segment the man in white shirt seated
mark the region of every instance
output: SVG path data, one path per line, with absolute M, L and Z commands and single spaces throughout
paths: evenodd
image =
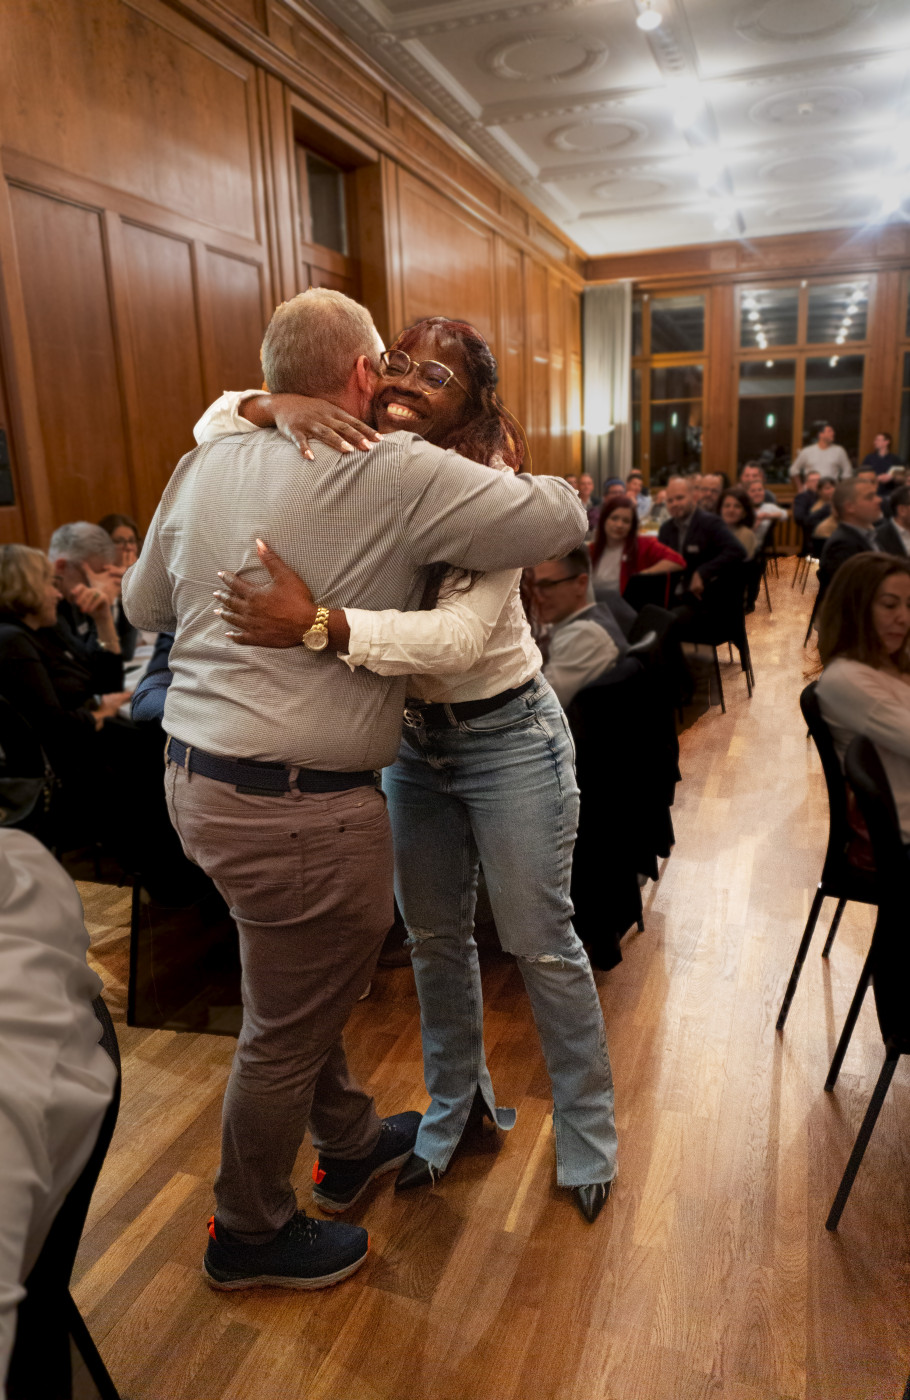
M 590 573 L 590 557 L 586 548 L 580 547 L 561 560 L 546 562 L 535 567 L 533 588 L 539 617 L 549 628 L 548 657 L 542 670 L 565 710 L 579 690 L 599 680 L 614 665 L 626 648 L 614 618 L 606 604 L 595 602 L 591 596 Z
M 88 1161 L 113 1094 L 116 1077 L 114 1063 L 99 1043 L 102 1030 L 91 1004 L 103 987 L 86 962 L 88 943 L 81 903 L 73 882 L 44 847 L 30 834 L 6 828 L 0 831 L 0 1061 L 4 1067 L 0 1083 L 0 1394 L 5 1394 L 4 1383 L 16 1334 L 17 1308 L 24 1295 L 23 1284 L 34 1266 L 57 1212 Z

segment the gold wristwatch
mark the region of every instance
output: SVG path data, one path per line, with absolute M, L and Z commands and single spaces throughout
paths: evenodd
M 328 630 L 329 610 L 323 606 L 319 606 L 312 626 L 302 635 L 302 643 L 311 650 L 320 651 L 327 647 L 329 639 Z

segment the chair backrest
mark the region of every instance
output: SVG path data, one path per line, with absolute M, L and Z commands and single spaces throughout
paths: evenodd
M 677 585 L 684 576 L 686 570 L 680 569 L 664 573 L 650 574 L 637 573 L 629 579 L 623 597 L 630 606 L 639 612 L 649 604 L 668 609 L 672 605 Z
M 870 956 L 876 1007 L 883 1038 L 910 1047 L 910 915 L 906 893 L 910 882 L 910 855 L 905 851 L 891 787 L 876 746 L 867 738 L 857 737 L 850 743 L 845 760 L 845 772 L 869 831 L 876 867 L 879 910 Z
M 827 791 L 829 814 L 829 836 L 822 877 L 823 881 L 837 876 L 845 861 L 845 852 L 853 834 L 848 822 L 846 788 L 843 773 L 831 732 L 822 716 L 816 693 L 817 682 L 811 682 L 800 694 L 800 708 L 821 760 Z

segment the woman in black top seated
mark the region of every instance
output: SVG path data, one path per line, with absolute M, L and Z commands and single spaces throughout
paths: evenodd
M 99 840 L 127 871 L 166 871 L 180 855 L 164 805 L 162 741 L 158 726 L 138 726 L 118 713 L 130 694 L 123 690 L 122 656 L 108 601 L 102 591 L 78 584 L 70 593 L 74 604 L 94 618 L 100 646 L 88 647 L 57 614 L 59 600 L 49 559 L 38 550 L 19 545 L 0 546 L 0 694 L 31 727 L 59 781 L 50 841 L 66 849 Z

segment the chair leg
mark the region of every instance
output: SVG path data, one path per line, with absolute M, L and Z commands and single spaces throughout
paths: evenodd
M 767 577 L 767 567 L 762 574 L 762 581 L 766 597 L 767 604 L 769 609 L 769 613 L 773 611 L 771 603 Z
M 834 1088 L 867 991 L 871 980 L 870 958 L 868 955 L 861 973 L 841 1035 L 832 1060 L 824 1087 L 827 1092 L 831 1092 Z
M 720 692 L 722 713 L 726 713 L 725 702 L 717 648 L 715 645 L 712 649 L 713 653 L 715 674 Z
M 783 1030 L 801 972 L 822 906 L 825 897 L 820 884 L 814 898 L 799 946 L 776 1024 L 777 1031 Z
M 841 918 L 847 902 L 847 899 L 839 899 L 832 922 L 822 952 L 822 957 L 827 959 L 838 929 Z
M 852 1152 L 825 1225 L 826 1230 L 835 1231 L 844 1208 L 886 1095 L 899 1058 L 899 1053 L 888 1047 L 886 1058 L 871 1098 Z
M 72 1297 L 68 1294 L 68 1321 L 70 1335 L 95 1385 L 101 1400 L 121 1400 L 118 1390 L 110 1376 L 87 1327 Z
M 728 642 L 729 661 L 732 665 L 733 660 L 732 643 Z

